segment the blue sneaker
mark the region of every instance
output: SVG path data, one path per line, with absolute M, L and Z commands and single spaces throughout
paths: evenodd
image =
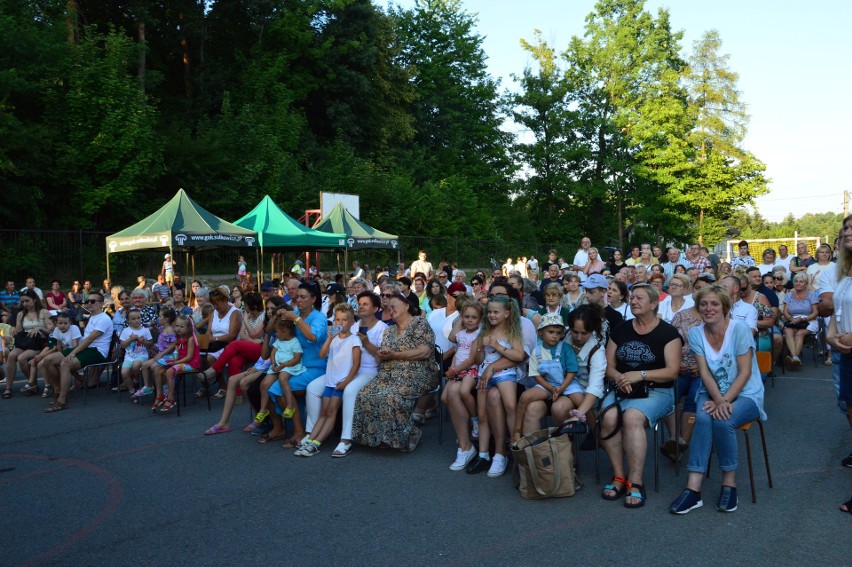
M 735 487 L 726 486 L 722 486 L 722 488 L 717 506 L 717 510 L 723 512 L 734 512 L 737 508 L 737 493 Z
M 690 489 L 684 489 L 680 496 L 670 505 L 670 512 L 674 514 L 682 515 L 686 514 L 692 510 L 702 507 L 703 503 L 700 493 Z

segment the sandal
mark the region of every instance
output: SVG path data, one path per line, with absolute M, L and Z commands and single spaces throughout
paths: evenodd
M 206 387 L 202 387 L 195 393 L 195 397 L 198 398 L 203 398 L 208 396 L 208 391 Z
M 282 418 L 286 419 L 290 419 L 294 416 L 295 412 L 295 408 L 293 408 L 287 407 L 289 408 L 285 408 L 282 412 Z
M 352 449 L 352 443 L 346 444 L 340 441 L 331 455 L 331 456 L 335 458 L 342 458 L 348 456 Z
M 620 499 L 626 492 L 627 488 L 627 481 L 624 477 L 616 476 L 612 479 L 611 483 L 604 486 L 601 495 L 604 500 L 613 501 Z M 616 487 L 614 483 L 620 483 L 622 487 Z M 607 494 L 608 491 L 614 492 L 614 495 Z
M 278 435 L 272 436 L 268 433 L 263 434 L 257 442 L 261 444 L 266 444 L 271 442 L 280 440 L 286 438 L 287 436 L 286 432 Z
M 301 447 L 302 441 L 298 439 L 294 438 L 290 438 L 281 446 L 285 449 L 297 449 Z M 280 437 L 284 437 L 283 435 Z
M 215 400 L 220 400 L 224 399 L 226 395 L 226 391 L 225 390 L 220 388 L 215 394 L 210 397 Z
M 232 428 L 226 428 L 228 427 L 221 428 L 214 424 L 213 426 L 207 429 L 204 433 L 204 435 L 213 435 L 230 432 Z
M 851 499 L 844 503 L 839 506 L 839 509 L 843 512 L 847 513 L 852 514 L 852 497 Z
M 643 485 L 627 482 L 627 492 L 626 497 L 638 499 L 638 502 L 630 503 L 625 499 L 624 506 L 627 508 L 640 508 L 644 506 L 646 498 L 646 493 Z
M 261 423 L 258 423 L 254 421 L 251 421 L 242 431 L 244 432 L 251 433 L 257 429 L 261 426 Z
M 29 383 L 20 389 L 22 394 L 29 396 L 37 395 L 39 393 L 39 389 L 37 385 L 29 384 Z
M 13 393 L 12 390 L 7 388 L 3 393 L 2 396 L 3 399 L 8 399 L 12 398 Z
M 253 419 L 252 423 L 256 426 L 252 429 L 247 429 L 244 431 L 251 431 L 262 423 L 270 414 L 269 410 L 262 410 L 257 413 Z
M 53 403 L 48 407 L 44 411 L 43 409 L 44 413 L 53 413 L 57 412 L 62 411 L 68 408 L 68 403 L 60 403 L 57 401 Z
M 162 413 L 166 413 L 172 410 L 176 405 L 175 401 L 172 399 L 166 399 L 161 406 L 159 411 Z

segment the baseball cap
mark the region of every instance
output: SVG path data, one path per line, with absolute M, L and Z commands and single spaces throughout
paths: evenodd
M 341 294 L 345 294 L 345 289 L 340 285 L 336 283 L 331 283 L 327 285 L 324 294 L 330 295 Z
M 269 281 L 264 281 L 260 286 L 260 291 L 272 291 L 274 288 L 273 282 Z
M 598 288 L 607 289 L 609 285 L 606 278 L 600 274 L 592 274 L 587 277 L 587 279 L 581 284 L 584 289 L 593 289 Z

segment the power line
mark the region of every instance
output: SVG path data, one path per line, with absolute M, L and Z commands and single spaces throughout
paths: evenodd
M 782 201 L 804 199 L 811 199 L 823 197 L 828 197 L 835 196 L 837 194 L 834 193 L 830 194 L 817 195 L 815 196 L 811 195 L 796 197 L 781 198 L 771 199 L 761 199 L 758 197 L 762 202 L 769 202 Z

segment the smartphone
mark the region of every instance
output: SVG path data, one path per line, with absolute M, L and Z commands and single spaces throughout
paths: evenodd
M 368 331 L 368 327 L 364 326 L 360 326 L 358 329 L 358 333 L 362 335 L 366 335 Z

